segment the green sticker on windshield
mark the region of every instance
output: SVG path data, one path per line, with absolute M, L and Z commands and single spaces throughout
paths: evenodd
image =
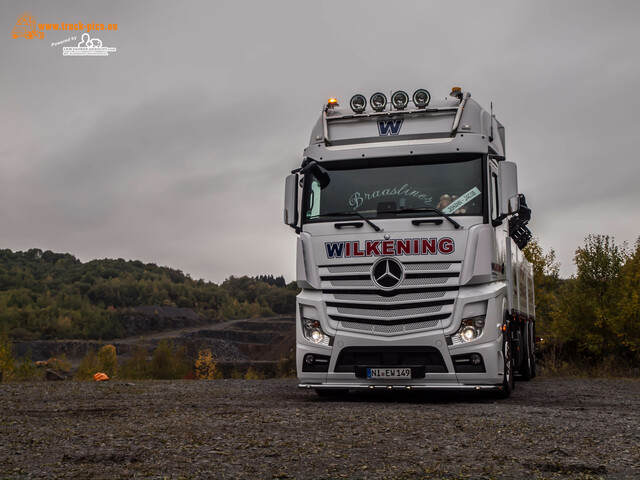
M 450 214 L 456 211 L 469 202 L 473 199 L 481 194 L 480 190 L 476 187 L 473 188 L 454 201 L 446 207 L 442 209 L 442 212 L 446 214 Z

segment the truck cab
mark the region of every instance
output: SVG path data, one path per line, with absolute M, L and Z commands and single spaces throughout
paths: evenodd
M 364 95 L 353 95 L 349 109 L 340 108 L 336 99 L 329 100 L 314 128 L 301 165 L 286 178 L 284 221 L 298 233 L 296 275 L 301 292 L 297 298 L 296 362 L 300 387 L 316 390 L 320 395 L 336 395 L 354 389 L 462 389 L 493 390 L 506 397 L 512 392 L 514 373 L 527 380 L 535 374 L 533 284 L 532 270 L 520 251 L 532 236 L 526 226 L 531 213 L 517 188 L 517 166 L 505 157 L 505 128 L 467 93 L 456 87 L 443 101 L 432 101 L 428 90 L 418 89 L 411 98 L 403 91 L 394 92 L 390 101 L 380 92 L 372 94 L 368 105 Z

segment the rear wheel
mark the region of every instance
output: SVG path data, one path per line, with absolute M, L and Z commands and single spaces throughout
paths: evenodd
M 347 395 L 348 391 L 347 389 L 315 389 L 317 395 L 322 398 L 339 398 L 343 397 Z

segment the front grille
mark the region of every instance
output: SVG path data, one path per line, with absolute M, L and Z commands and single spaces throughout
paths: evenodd
M 334 320 L 367 326 L 356 330 L 387 334 L 396 334 L 421 328 L 415 324 L 429 325 L 422 328 L 435 328 L 439 325 L 433 323 L 447 318 L 452 314 L 459 283 L 461 262 L 404 262 L 405 277 L 398 287 L 390 291 L 381 290 L 376 286 L 371 277 L 372 263 L 327 266 L 319 267 L 323 297 L 327 307 L 327 314 Z M 402 325 L 413 325 L 407 329 L 401 328 Z M 394 326 L 388 329 L 379 327 Z
M 366 323 L 361 323 L 345 321 L 341 322 L 341 327 L 345 329 L 355 330 L 363 332 L 374 333 L 380 333 L 395 334 L 409 332 L 413 332 L 419 330 L 434 328 L 438 326 L 439 320 L 431 320 L 427 321 L 406 324 L 386 325 L 382 325 Z
M 421 301 L 431 299 L 437 299 L 441 298 L 445 295 L 446 291 L 418 291 L 420 292 L 408 293 L 401 293 L 391 297 L 374 293 L 370 294 L 366 293 L 334 293 L 333 295 L 336 300 L 345 301 L 386 303 L 395 302 Z
M 447 373 L 446 365 L 442 356 L 436 347 L 404 347 L 347 347 L 341 350 L 336 363 L 335 372 L 355 372 L 357 367 L 424 367 L 427 373 Z
M 370 309 L 360 308 L 338 307 L 337 308 L 338 313 L 342 314 L 364 316 L 372 316 L 388 318 L 395 318 L 400 315 L 422 315 L 439 312 L 443 309 L 442 305 L 435 305 L 431 306 L 427 306 L 415 308 L 407 308 L 391 310 Z

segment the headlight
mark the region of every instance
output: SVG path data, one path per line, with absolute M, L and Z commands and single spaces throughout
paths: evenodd
M 327 346 L 331 345 L 331 337 L 325 334 L 322 329 L 318 320 L 303 318 L 302 321 L 302 328 L 304 337 L 311 342 L 316 344 L 327 345 Z
M 413 97 L 413 102 L 417 108 L 426 108 L 430 101 L 430 94 L 427 90 L 423 89 L 419 89 L 414 92 Z
M 364 112 L 364 111 L 366 107 L 366 100 L 364 96 L 360 94 L 356 94 L 351 98 L 350 105 L 352 110 L 357 114 Z
M 408 105 L 409 99 L 408 95 L 403 91 L 396 91 L 392 96 L 392 103 L 395 108 L 399 110 L 403 109 Z
M 372 95 L 370 99 L 370 103 L 372 107 L 375 111 L 381 111 L 385 108 L 387 103 L 387 99 L 385 95 L 383 93 L 377 92 Z
M 461 336 L 462 340 L 467 341 L 471 341 L 477 338 L 478 334 L 477 330 L 472 326 L 465 326 L 461 331 Z
M 475 340 L 481 336 L 485 325 L 485 315 L 481 316 L 478 316 L 466 318 L 462 320 L 460 328 L 457 333 L 451 336 L 452 342 L 453 344 L 466 343 Z

